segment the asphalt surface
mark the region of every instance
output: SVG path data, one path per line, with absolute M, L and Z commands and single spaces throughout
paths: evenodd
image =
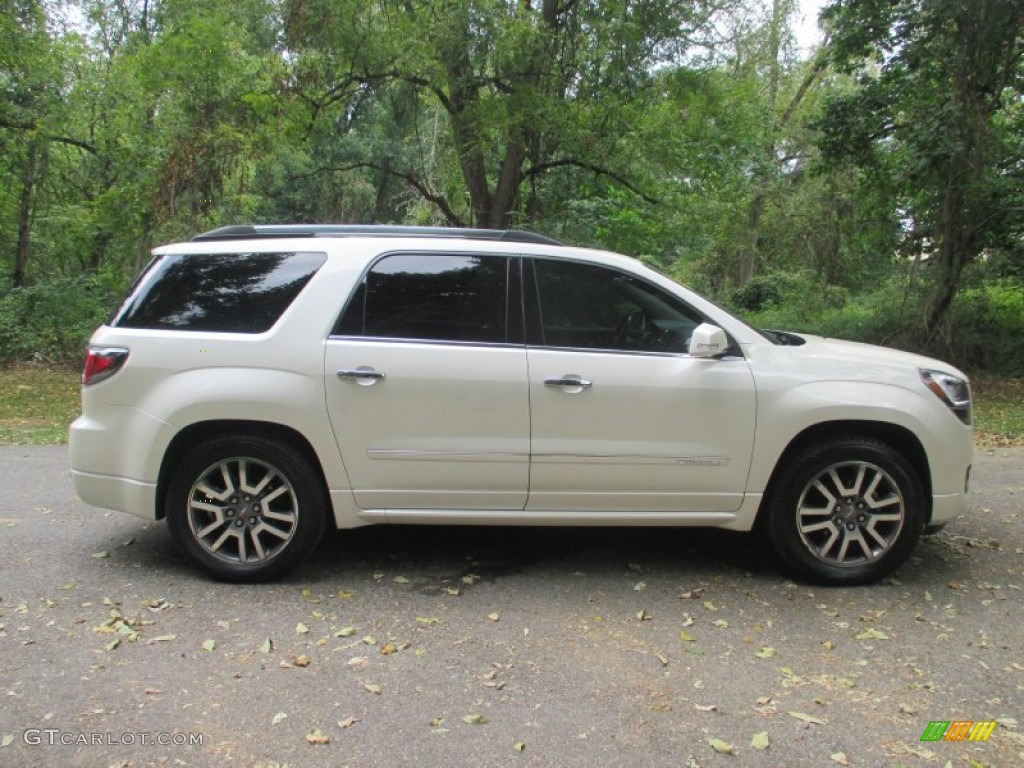
M 714 531 L 377 527 L 332 535 L 312 561 L 287 581 L 263 586 L 232 586 L 208 582 L 183 561 L 163 525 L 90 508 L 75 499 L 67 477 L 67 452 L 61 447 L 0 447 L 0 766 L 667 766 L 1024 766 L 1024 448 L 978 452 L 969 514 L 923 542 L 896 577 L 866 588 L 826 589 L 793 582 L 755 537 Z M 985 742 L 921 742 L 923 732 L 932 720 L 1000 721 Z

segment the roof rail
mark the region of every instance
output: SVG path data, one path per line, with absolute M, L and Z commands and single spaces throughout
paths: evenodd
M 215 241 L 262 238 L 344 237 L 355 236 L 400 237 L 434 237 L 507 241 L 555 245 L 561 245 L 560 241 L 535 233 L 526 231 L 417 226 L 372 225 L 298 224 L 271 224 L 267 225 L 231 225 L 212 230 L 193 237 L 192 241 Z

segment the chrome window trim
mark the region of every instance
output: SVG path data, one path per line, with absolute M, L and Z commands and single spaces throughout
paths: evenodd
M 473 347 L 489 347 L 534 350 L 546 350 L 584 354 L 609 354 L 627 356 L 691 359 L 703 359 L 693 357 L 687 353 L 681 353 L 593 348 L 579 348 L 500 342 L 475 342 L 447 340 L 340 335 L 329 335 L 327 341 L 346 342 L 401 344 L 416 344 L 436 346 Z M 746 361 L 742 355 L 727 355 L 713 360 L 720 362 Z

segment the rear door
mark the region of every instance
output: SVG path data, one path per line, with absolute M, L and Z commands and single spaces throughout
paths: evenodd
M 520 293 L 520 260 L 514 257 L 452 253 L 398 253 L 383 256 L 371 266 L 327 342 L 325 372 L 328 414 L 360 508 L 521 510 L 526 502 L 529 468 L 529 408 Z

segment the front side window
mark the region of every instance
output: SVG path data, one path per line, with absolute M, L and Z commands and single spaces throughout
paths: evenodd
M 372 266 L 356 290 L 335 328 L 334 335 L 357 336 L 409 340 L 497 343 L 507 342 L 508 273 L 510 259 L 498 256 L 447 254 L 397 254 L 384 257 Z
M 632 275 L 606 267 L 576 262 L 538 259 L 534 264 L 540 327 L 532 342 L 554 347 L 644 352 L 684 353 L 693 330 L 704 320 L 697 312 L 669 293 Z
M 212 332 L 262 333 L 272 326 L 326 260 L 325 253 L 291 253 L 168 254 L 157 258 L 136 284 L 110 322 L 115 327 Z

